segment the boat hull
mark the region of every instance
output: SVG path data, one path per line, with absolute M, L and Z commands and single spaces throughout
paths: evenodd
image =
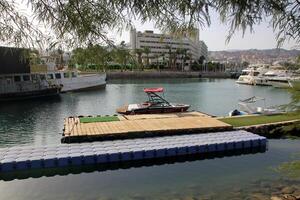
M 20 92 L 4 93 L 0 94 L 0 101 L 6 101 L 21 100 L 28 99 L 45 97 L 54 96 L 58 96 L 60 93 L 61 88 L 55 87 L 51 88 L 47 88 L 39 90 L 35 90 L 31 91 Z
M 118 109 L 117 110 L 118 113 L 121 114 L 129 115 L 140 114 L 156 114 L 167 113 L 171 113 L 186 112 L 189 108 L 191 106 L 182 106 L 174 107 L 156 108 L 143 108 L 132 110 L 128 110 L 128 106 L 125 106 Z
M 97 89 L 101 88 L 105 88 L 106 84 L 106 74 L 93 74 L 89 75 L 81 75 L 77 77 L 71 78 L 65 78 L 60 80 L 56 80 L 56 84 L 62 85 L 62 92 L 80 91 Z
M 283 82 L 273 81 L 269 81 L 272 85 L 273 87 L 278 88 L 289 88 L 290 86 L 288 82 L 289 81 Z

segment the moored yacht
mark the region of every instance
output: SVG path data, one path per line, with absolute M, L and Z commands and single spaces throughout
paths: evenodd
M 24 99 L 35 98 L 39 97 L 59 95 L 61 90 L 61 86 L 56 84 L 52 84 L 47 81 L 45 75 L 41 74 L 35 74 L 25 73 L 23 74 L 10 74 L 0 75 L 0 101 L 4 101 Z
M 241 75 L 236 82 L 237 83 L 241 84 L 256 85 L 270 85 L 267 81 L 263 76 L 267 71 L 267 67 L 263 65 L 252 65 L 246 69 L 242 70 L 242 74 Z
M 289 79 L 291 74 L 288 71 L 284 70 L 271 70 L 264 74 L 264 75 L 267 80 L 273 87 L 278 88 L 289 88 L 290 86 L 288 82 L 288 78 Z
M 62 92 L 77 91 L 84 90 L 101 88 L 106 86 L 106 74 L 104 73 L 100 74 L 95 74 L 79 75 L 77 71 L 53 71 L 51 72 L 47 72 L 47 80 L 53 84 L 57 84 L 62 86 Z

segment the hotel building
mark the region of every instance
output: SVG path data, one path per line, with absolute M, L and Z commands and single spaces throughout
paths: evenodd
M 196 29 L 193 34 L 177 37 L 172 35 L 162 34 L 155 33 L 152 31 L 137 32 L 136 29 L 131 29 L 130 34 L 130 49 L 134 50 L 137 49 L 142 49 L 149 48 L 150 52 L 149 55 L 142 54 L 143 62 L 145 62 L 146 57 L 149 56 L 149 64 L 154 63 L 161 62 L 169 60 L 170 53 L 177 56 L 175 60 L 176 62 L 176 67 L 188 70 L 190 69 L 190 64 L 195 61 L 197 62 L 202 55 L 207 59 L 207 47 L 204 42 L 199 40 L 199 31 L 200 30 Z M 179 53 L 175 54 L 176 50 L 178 53 L 178 50 L 186 50 L 186 58 L 183 53 Z

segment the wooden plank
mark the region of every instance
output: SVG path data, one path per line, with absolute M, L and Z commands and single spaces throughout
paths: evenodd
M 128 118 L 127 120 L 124 116 L 123 120 L 110 122 L 103 122 L 81 123 L 80 122 L 79 118 L 68 118 L 64 120 L 65 132 L 64 130 L 65 136 L 83 136 L 89 135 L 94 136 L 99 135 L 133 133 L 140 132 L 138 133 L 149 132 L 166 131 L 191 130 L 195 129 L 195 130 L 211 128 L 218 128 L 231 127 L 231 126 L 214 118 L 209 117 L 197 112 L 188 112 L 190 113 L 167 114 L 126 116 Z

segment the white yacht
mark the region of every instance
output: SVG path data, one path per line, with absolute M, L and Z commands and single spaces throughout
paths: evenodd
M 35 98 L 39 97 L 59 95 L 61 90 L 61 86 L 56 84 L 51 84 L 46 80 L 46 76 L 42 74 L 21 73 L 19 74 L 10 74 L 0 75 L 0 101 L 6 101 L 22 99 Z
M 47 78 L 46 78 L 49 82 L 54 84 L 61 85 L 62 87 L 62 92 L 77 91 L 91 89 L 101 88 L 106 86 L 106 75 L 105 73 L 99 74 L 95 74 L 79 75 L 78 72 L 74 71 L 55 71 L 51 72 L 47 72 Z
M 264 75 L 267 80 L 273 87 L 278 88 L 289 88 L 290 86 L 288 82 L 289 79 L 291 74 L 288 71 L 284 70 L 271 70 L 264 74 Z
M 241 84 L 258 85 L 270 85 L 267 81 L 263 76 L 267 71 L 267 69 L 264 65 L 260 66 L 256 65 L 252 65 L 246 69 L 242 70 L 242 74 L 241 75 L 236 82 L 237 83 Z

